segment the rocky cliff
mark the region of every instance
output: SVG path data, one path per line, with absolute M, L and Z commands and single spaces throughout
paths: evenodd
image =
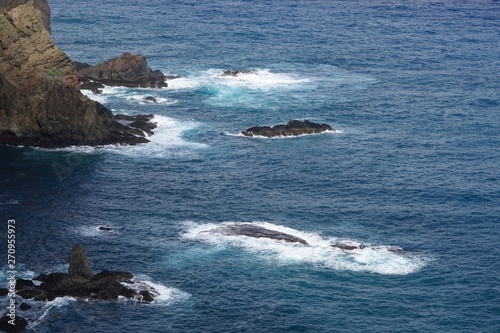
M 11 9 L 15 1 L 0 0 L 0 67 L 0 143 L 47 147 L 60 147 L 72 145 L 96 145 L 117 143 L 130 144 L 149 142 L 143 135 L 137 136 L 137 128 L 132 129 L 116 121 L 110 110 L 98 103 L 90 100 L 80 92 L 78 74 L 66 54 L 55 45 L 42 19 L 42 12 L 34 5 L 43 6 L 47 1 L 16 1 L 25 3 Z
M 41 16 L 44 26 L 46 30 L 50 31 L 50 9 L 47 0 L 31 0 L 35 8 L 41 11 Z M 3 13 L 9 11 L 14 8 L 19 7 L 17 6 L 21 5 L 31 1 L 29 0 L 0 0 L 0 13 Z

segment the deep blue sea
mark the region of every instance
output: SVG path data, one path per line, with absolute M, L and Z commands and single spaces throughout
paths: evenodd
M 286 0 L 143 1 L 51 0 L 53 38 L 74 61 L 95 64 L 127 52 L 145 54 L 151 67 L 181 78 L 169 80 L 167 89 L 106 88 L 102 95 L 87 94 L 119 114 L 154 114 L 158 127 L 150 143 L 133 147 L 74 147 L 60 150 L 0 147 L 0 187 L 1 247 L 6 254 L 7 219 L 16 219 L 18 277 L 33 277 L 41 273 L 67 270 L 67 260 L 75 243 L 84 246 L 94 272 L 106 269 L 129 271 L 161 292 L 151 305 L 129 300 L 87 302 L 66 298 L 46 303 L 28 302 L 35 307 L 26 315 L 34 332 L 500 332 L 500 1 Z M 238 134 L 247 127 L 285 123 L 294 118 L 330 124 L 336 132 L 283 139 L 246 138 Z M 289 233 L 307 240 L 309 247 L 262 238 L 221 235 L 210 231 L 235 222 L 245 222 Z M 349 252 L 329 247 L 335 241 L 368 244 L 366 248 Z M 252 71 L 234 78 L 218 76 L 227 68 Z M 7 259 L 0 261 L 1 279 L 7 278 Z M 399 246 L 408 251 L 402 254 L 389 252 L 385 246 Z M 157 104 L 142 101 L 147 96 L 157 97 Z M 110 232 L 99 231 L 99 225 L 113 228 Z

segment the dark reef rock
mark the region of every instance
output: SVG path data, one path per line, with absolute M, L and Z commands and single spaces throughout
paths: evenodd
M 315 134 L 322 133 L 328 131 L 333 131 L 333 129 L 330 125 L 326 124 L 319 124 L 311 122 L 307 120 L 303 121 L 297 120 L 291 120 L 285 125 L 281 124 L 273 127 L 266 126 L 256 127 L 252 127 L 242 132 L 243 135 L 251 137 L 256 136 L 266 137 L 271 138 L 271 137 L 288 136 L 296 136 L 308 134 Z
M 137 87 L 156 88 L 161 88 L 167 86 L 165 74 L 158 70 L 152 70 L 148 65 L 145 57 L 140 54 L 134 55 L 129 53 L 125 53 L 120 56 L 109 60 L 94 66 L 86 67 L 79 65 L 79 67 L 85 67 L 78 71 L 84 80 L 93 80 L 106 85 L 115 86 Z
M 248 70 L 226 70 L 219 76 L 230 76 L 235 77 L 240 75 L 241 74 L 249 74 L 252 72 Z
M 156 98 L 152 96 L 148 96 L 143 99 L 146 102 L 152 103 L 156 103 L 158 102 Z
M 292 243 L 300 243 L 304 245 L 309 245 L 306 241 L 298 237 L 292 235 L 277 231 L 268 229 L 263 227 L 250 224 L 243 224 L 233 224 L 222 227 L 214 230 L 216 232 L 226 235 L 239 235 L 257 238 L 266 238 L 278 240 L 281 240 Z
M 347 251 L 359 250 L 367 248 L 382 248 L 390 252 L 396 253 L 400 254 L 405 252 L 402 248 L 393 246 L 384 246 L 372 247 L 365 244 L 355 244 L 338 242 L 330 245 L 332 248 L 336 248 Z
M 0 319 L 0 330 L 6 332 L 19 332 L 21 331 L 28 326 L 28 322 L 23 318 L 19 316 L 13 316 L 13 318 L 12 318 L 8 315 L 6 315 L 1 318 Z M 14 325 L 11 324 L 13 319 L 14 321 Z
M 20 304 L 20 308 L 22 311 L 26 311 L 32 308 L 29 304 L 23 302 L 23 303 Z
M 115 119 L 128 128 L 132 128 L 138 130 L 137 135 L 141 135 L 144 136 L 144 132 L 151 136 L 154 134 L 154 130 L 158 124 L 152 122 L 154 115 L 150 114 L 151 115 L 136 115 L 132 116 L 126 115 L 115 115 Z
M 81 90 L 89 90 L 93 92 L 94 94 L 98 94 L 102 93 L 102 90 L 101 89 L 105 88 L 104 84 L 87 79 L 82 79 L 80 87 Z
M 49 300 L 50 301 L 58 297 L 63 297 L 68 296 L 88 300 L 107 300 L 116 299 L 120 296 L 144 302 L 151 302 L 158 295 L 157 291 L 146 285 L 140 282 L 133 280 L 133 276 L 130 272 L 110 271 L 106 270 L 94 275 L 91 270 L 82 247 L 77 245 L 73 249 L 72 254 L 69 260 L 69 266 L 68 273 L 51 273 L 47 275 L 42 275 L 33 280 L 42 281 L 38 286 L 29 280 L 22 280 L 16 284 L 16 291 L 18 295 L 26 299 L 33 299 L 37 301 Z
M 22 1 L 0 1 L 0 144 L 21 145 L 53 148 L 77 145 L 134 144 L 149 142 L 144 135 L 138 135 L 138 129 L 118 123 L 111 111 L 102 105 L 89 99 L 80 92 L 79 75 L 68 57 L 55 44 L 42 21 L 42 13 L 30 2 Z M 13 6 L 14 3 L 24 3 L 17 6 Z

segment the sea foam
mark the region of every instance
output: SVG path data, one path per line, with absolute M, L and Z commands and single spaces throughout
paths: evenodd
M 243 249 L 250 252 L 267 261 L 276 262 L 286 265 L 291 264 L 307 264 L 329 268 L 336 270 L 346 270 L 358 272 L 366 272 L 390 275 L 403 275 L 416 272 L 424 266 L 428 260 L 422 256 L 407 253 L 403 254 L 391 252 L 388 246 L 373 246 L 355 240 L 343 239 L 336 237 L 324 237 L 318 233 L 301 231 L 281 225 L 277 225 L 265 222 L 247 222 L 250 224 L 285 233 L 305 240 L 310 246 L 305 246 L 299 243 L 292 243 L 266 238 L 259 238 L 237 235 L 228 235 L 216 231 L 222 227 L 234 224 L 236 222 L 197 224 L 187 223 L 187 230 L 182 234 L 182 238 L 200 241 L 216 246 L 224 244 Z M 348 251 L 330 246 L 339 241 L 356 245 L 365 245 L 365 247 Z

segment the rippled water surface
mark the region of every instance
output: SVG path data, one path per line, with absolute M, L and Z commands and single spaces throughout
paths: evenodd
M 496 1 L 315 1 L 136 1 L 132 3 L 88 0 L 83 4 L 70 1 L 52 0 L 52 34 L 57 43 L 74 60 L 94 64 L 126 52 L 145 54 L 151 67 L 181 78 L 169 80 L 167 89 L 106 88 L 101 95 L 87 94 L 120 114 L 154 114 L 159 127 L 149 144 L 132 147 L 76 147 L 54 150 L 0 147 L 1 217 L 16 220 L 19 276 L 32 277 L 42 272 L 64 271 L 72 245 L 78 243 L 85 247 L 94 272 L 103 269 L 128 270 L 157 288 L 162 296 L 150 305 L 124 300 L 99 303 L 62 299 L 37 305 L 27 316 L 34 332 L 500 332 L 499 247 L 500 186 L 499 177 L 500 148 L 500 2 Z M 245 138 L 238 133 L 251 126 L 285 123 L 294 118 L 330 124 L 336 132 L 285 139 Z M 309 246 L 268 239 L 220 234 L 212 230 L 241 222 L 283 232 L 305 239 Z M 368 246 L 347 252 L 329 246 L 338 241 Z M 226 69 L 250 70 L 249 74 L 232 77 L 219 76 Z M 391 246 L 404 248 L 403 254 L 386 251 Z M 158 103 L 145 103 L 145 96 L 157 97 Z M 7 265 L 1 262 L 1 276 L 6 277 Z M 101 232 L 98 226 L 109 226 L 112 232 Z

